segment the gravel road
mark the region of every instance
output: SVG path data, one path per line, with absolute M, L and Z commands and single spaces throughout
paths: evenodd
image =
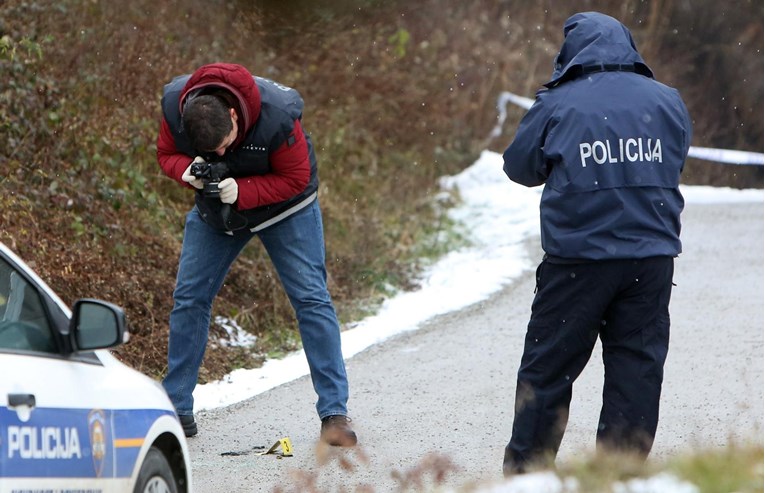
M 360 439 L 359 448 L 339 451 L 317 448 L 319 422 L 314 409 L 315 396 L 307 376 L 235 405 L 198 414 L 200 434 L 189 440 L 196 492 L 236 492 L 311 491 L 311 484 L 320 492 L 355 491 L 366 484 L 374 493 L 396 491 L 399 484 L 395 474 L 411 482 L 422 477 L 422 489 L 430 488 L 434 471 L 445 469 L 450 462 L 459 470 L 446 476 L 446 484 L 455 487 L 501 482 L 503 450 L 510 436 L 515 380 L 534 288 L 532 270 L 485 301 L 456 312 L 434 318 L 415 331 L 403 334 L 356 355 L 347 362 L 351 389 L 350 412 Z M 688 204 L 683 215 L 683 253 L 676 261 L 675 286 L 671 303 L 672 329 L 658 433 L 650 460 L 658 460 L 697 448 L 723 447 L 731 441 L 763 440 L 763 203 L 734 204 Z M 559 462 L 594 451 L 595 429 L 599 413 L 602 376 L 599 347 L 575 386 L 569 423 L 559 456 Z M 269 447 L 282 437 L 290 437 L 294 456 L 258 455 L 259 447 Z M 533 258 L 541 258 L 537 237 L 528 242 Z

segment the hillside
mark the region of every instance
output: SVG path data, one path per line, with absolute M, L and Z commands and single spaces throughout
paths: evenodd
M 230 61 L 300 90 L 306 102 L 304 125 L 311 134 L 318 153 L 331 289 L 343 322 L 358 320 L 393 288 L 406 288 L 416 276 L 422 258 L 435 258 L 456 241 L 435 197 L 438 177 L 457 172 L 472 163 L 482 149 L 503 150 L 523 112 L 512 107 L 502 136 L 486 139 L 496 120 L 495 98 L 503 89 L 530 96 L 549 76 L 565 18 L 574 13 L 553 2 L 425 0 L 420 2 L 355 0 L 309 2 L 172 0 L 168 1 L 5 0 L 0 7 L 0 169 L 0 240 L 18 252 L 69 304 L 79 297 L 101 297 L 125 307 L 134 337 L 117 355 L 127 363 L 159 379 L 164 371 L 167 331 L 183 218 L 192 201 L 189 193 L 161 174 L 155 156 L 162 86 L 176 75 L 213 61 Z M 642 55 L 660 80 L 681 90 L 694 120 L 694 145 L 763 151 L 763 3 L 737 0 L 734 8 L 709 0 L 677 1 L 591 1 L 582 4 L 620 18 L 631 28 Z M 235 367 L 257 365 L 266 355 L 294 349 L 299 342 L 291 310 L 261 247 L 254 243 L 235 265 L 215 305 L 213 314 L 228 317 L 259 338 L 255 354 L 211 345 L 204 364 L 202 380 L 218 378 Z M 748 187 L 763 186 L 762 168 L 726 166 L 690 160 L 684 174 L 685 183 Z M 211 337 L 221 337 L 224 331 L 215 325 Z

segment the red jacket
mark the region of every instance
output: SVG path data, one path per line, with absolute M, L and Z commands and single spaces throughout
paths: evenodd
M 237 210 L 243 211 L 286 201 L 306 191 L 306 186 L 315 181 L 315 157 L 301 126 L 302 98 L 298 112 L 288 105 L 295 105 L 294 101 L 286 101 L 283 109 L 278 93 L 269 104 L 268 116 L 273 115 L 277 117 L 275 122 L 260 122 L 262 126 L 277 136 L 270 142 L 279 141 L 279 145 L 268 148 L 266 163 L 248 162 L 245 146 L 251 145 L 248 133 L 260 118 L 265 118 L 259 83 L 268 83 L 284 91 L 296 91 L 264 79 L 256 78 L 240 64 L 217 63 L 203 66 L 190 75 L 178 77 L 166 86 L 163 98 L 163 116 L 157 143 L 157 157 L 163 172 L 185 186 L 191 186 L 180 179 L 197 154 L 186 142 L 181 142 L 182 132 L 180 117 L 184 102 L 189 94 L 212 87 L 223 88 L 230 92 L 238 102 L 238 135 L 233 145 L 228 148 L 222 160 L 235 163 L 233 175 L 237 181 L 239 193 L 235 206 Z M 185 85 L 178 86 L 185 79 Z

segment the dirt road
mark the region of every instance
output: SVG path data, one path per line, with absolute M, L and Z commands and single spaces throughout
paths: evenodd
M 357 449 L 327 454 L 317 448 L 319 422 L 314 409 L 315 397 L 308 376 L 281 386 L 239 404 L 198 415 L 200 434 L 190 440 L 196 492 L 310 491 L 313 484 L 319 492 L 352 491 L 365 484 L 374 492 L 396 491 L 399 481 L 393 477 L 396 472 L 411 484 L 416 477 L 424 478 L 422 490 L 432 485 L 432 471 L 446 469 L 447 459 L 460 470 L 445 477 L 452 487 L 502 481 L 501 466 L 504 447 L 510 437 L 515 380 L 533 293 L 533 271 L 489 299 L 454 313 L 434 318 L 418 329 L 371 348 L 351 358 L 347 364 L 351 389 L 350 412 L 361 441 Z M 651 459 L 660 459 L 699 447 L 723 447 L 731 440 L 763 439 L 763 203 L 734 204 L 688 205 L 683 215 L 683 253 L 676 261 L 675 287 L 671 304 L 672 329 L 659 428 Z M 575 386 L 571 414 L 558 461 L 593 451 L 602 380 L 599 347 Z M 294 456 L 257 455 L 256 447 L 269 447 L 281 437 L 290 437 Z M 539 249 L 537 237 L 528 246 L 535 251 Z

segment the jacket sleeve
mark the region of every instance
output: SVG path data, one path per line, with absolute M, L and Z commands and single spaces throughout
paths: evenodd
M 183 185 L 189 188 L 194 188 L 182 180 L 181 178 L 186 168 L 190 165 L 194 158 L 183 153 L 177 150 L 170 128 L 166 120 L 163 117 L 157 142 L 157 157 L 161 168 L 166 175 Z
M 550 123 L 551 114 L 544 103 L 544 99 L 538 93 L 537 98 L 520 123 L 514 139 L 503 154 L 504 165 L 503 169 L 506 175 L 513 181 L 526 186 L 531 187 L 543 184 L 548 178 L 550 171 L 544 155 L 544 145 Z
M 236 179 L 239 189 L 239 193 L 236 205 L 237 209 L 244 210 L 280 202 L 293 197 L 303 191 L 309 183 L 310 177 L 310 159 L 307 142 L 299 120 L 295 120 L 293 129 L 288 138 L 281 146 L 269 155 L 271 171 L 267 174 L 250 176 Z
M 684 142 L 683 140 L 684 159 L 687 159 L 687 155 L 689 151 L 691 144 L 693 133 L 692 120 L 685 104 L 678 91 L 676 91 L 680 111 L 684 126 Z M 685 164 L 684 160 L 680 169 L 681 173 Z

